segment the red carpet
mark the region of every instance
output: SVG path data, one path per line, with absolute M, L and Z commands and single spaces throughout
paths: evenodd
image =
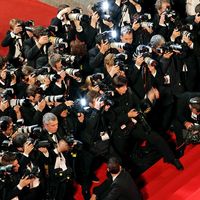
M 46 26 L 49 25 L 51 18 L 53 18 L 56 14 L 56 8 L 50 6 L 43 3 L 39 2 L 36 0 L 1 0 L 0 7 L 0 42 L 1 42 L 9 28 L 9 20 L 13 18 L 18 18 L 26 21 L 27 20 L 32 19 L 34 20 L 36 25 L 42 25 Z M 7 49 L 5 48 L 0 47 L 0 55 L 6 55 Z
M 200 146 L 193 146 L 191 145 L 187 147 L 186 152 L 184 156 L 181 160 L 185 168 L 184 171 L 178 171 L 172 166 L 165 163 L 161 160 L 159 161 L 153 166 L 145 172 L 142 176 L 146 183 L 144 188 L 142 190 L 143 196 L 144 194 L 145 199 L 154 200 L 187 200 L 200 199 L 200 184 L 199 180 L 200 176 L 200 156 L 199 158 L 200 150 Z
M 181 160 L 184 165 L 185 169 L 184 171 L 178 171 L 172 166 L 165 163 L 161 160 L 159 161 L 142 175 L 142 179 L 144 179 L 146 183 L 142 190 L 145 199 L 154 200 L 200 200 L 200 156 L 200 146 L 191 146 L 191 145 L 187 147 L 186 152 L 184 156 Z M 1 0 L 0 13 L 0 43 L 6 32 L 9 28 L 8 24 L 10 19 L 14 18 L 18 18 L 24 20 L 34 19 L 36 25 L 41 25 L 48 26 L 51 18 L 55 16 L 56 12 L 55 8 L 47 5 L 36 0 Z M 97 171 L 97 175 L 102 182 L 105 178 L 106 166 L 105 164 Z M 83 200 L 81 193 L 81 187 L 77 184 L 77 191 L 75 195 L 76 200 Z M 0 47 L 0 55 L 6 55 L 7 49 Z

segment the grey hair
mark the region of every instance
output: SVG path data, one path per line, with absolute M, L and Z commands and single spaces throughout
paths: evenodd
M 49 63 L 51 67 L 55 67 L 55 64 L 60 61 L 61 61 L 61 55 L 56 53 L 52 54 L 49 58 Z
M 57 116 L 54 114 L 49 112 L 49 113 L 44 114 L 43 119 L 43 124 L 47 124 L 51 121 L 53 121 L 57 120 Z
M 128 25 L 124 26 L 121 28 L 121 30 L 120 35 L 123 36 L 123 35 L 128 33 L 132 33 L 133 31 L 132 27 Z
M 162 5 L 162 3 L 166 3 L 164 2 L 169 3 L 170 3 L 170 0 L 157 0 L 155 4 L 155 7 L 157 11 L 161 9 Z
M 153 48 L 157 48 L 160 44 L 161 43 L 165 43 L 165 38 L 161 35 L 157 34 L 157 35 L 152 36 L 150 40 L 150 46 Z

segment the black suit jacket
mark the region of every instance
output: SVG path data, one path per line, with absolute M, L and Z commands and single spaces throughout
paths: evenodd
M 141 197 L 138 189 L 132 178 L 129 173 L 123 170 L 122 170 L 118 176 L 116 178 L 111 185 L 110 190 L 108 194 L 104 199 L 105 200 L 141 200 Z
M 33 38 L 28 38 L 30 39 L 25 40 L 23 45 L 24 47 L 24 53 L 27 60 L 27 65 L 34 67 L 40 67 L 45 66 L 48 62 L 48 54 L 47 54 L 49 46 L 52 44 L 50 43 L 46 44 L 46 52 L 43 51 L 43 47 L 42 47 L 39 49 L 36 44 L 36 43 Z
M 9 51 L 7 57 L 9 61 L 13 59 L 14 57 L 16 48 L 15 47 L 16 42 L 16 38 L 12 38 L 10 33 L 12 32 L 10 31 L 8 31 L 6 35 L 1 44 L 2 47 L 9 47 Z M 22 35 L 22 41 L 24 40 Z

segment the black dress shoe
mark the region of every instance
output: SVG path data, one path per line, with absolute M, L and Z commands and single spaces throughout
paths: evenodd
M 178 159 L 174 159 L 172 162 L 173 165 L 179 170 L 183 170 L 184 168 L 182 164 Z
M 99 183 L 100 182 L 99 178 L 95 175 L 92 175 L 92 179 L 91 177 L 93 183 Z

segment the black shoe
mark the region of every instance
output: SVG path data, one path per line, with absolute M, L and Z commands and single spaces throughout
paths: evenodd
M 94 174 L 91 178 L 93 183 L 99 183 L 100 182 L 99 178 L 95 175 Z
M 178 159 L 174 159 L 171 163 L 179 170 L 183 170 L 184 168 L 182 164 Z

